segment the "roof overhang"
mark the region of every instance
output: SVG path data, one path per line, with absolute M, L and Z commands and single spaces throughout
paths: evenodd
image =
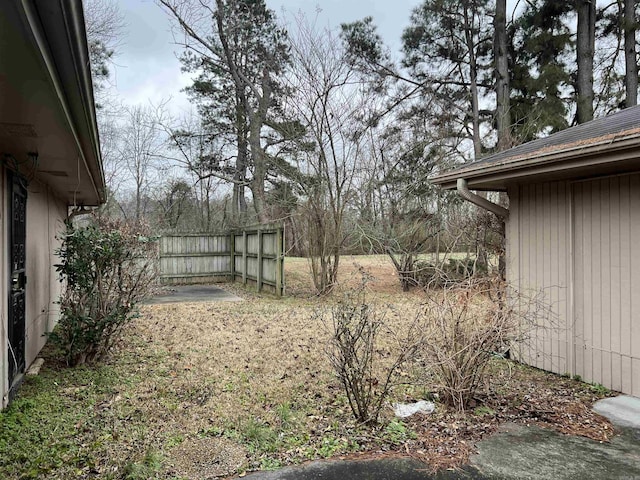
M 67 201 L 69 205 L 97 205 L 104 202 L 105 183 L 101 159 L 88 51 L 81 0 L 6 0 L 0 5 L 0 157 L 8 167 L 18 170 L 30 179 L 34 177 L 51 186 L 59 197 Z
M 431 178 L 431 182 L 448 189 L 454 189 L 458 179 L 465 179 L 470 189 L 501 191 L 514 184 L 566 180 L 580 180 L 600 176 L 629 173 L 640 171 L 640 107 L 633 108 L 558 133 L 544 139 L 540 139 L 488 157 Z

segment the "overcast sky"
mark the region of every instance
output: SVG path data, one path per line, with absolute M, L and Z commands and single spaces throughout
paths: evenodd
M 126 25 L 123 39 L 119 48 L 112 77 L 116 90 L 126 104 L 145 104 L 150 101 L 156 104 L 171 97 L 170 110 L 176 115 L 190 108 L 188 102 L 181 90 L 189 84 L 189 77 L 180 73 L 180 63 L 175 56 L 179 49 L 173 42 L 169 17 L 153 0 L 117 0 Z M 400 49 L 400 37 L 409 20 L 411 11 L 421 0 L 267 0 L 267 5 L 276 12 L 279 17 L 285 20 L 302 11 L 310 20 L 318 16 L 318 25 L 336 27 L 342 23 L 354 21 L 367 16 L 372 16 L 387 44 L 396 52 Z

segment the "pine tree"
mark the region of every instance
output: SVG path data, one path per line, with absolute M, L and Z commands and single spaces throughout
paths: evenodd
M 572 49 L 572 34 L 568 24 L 569 14 L 573 11 L 570 2 L 558 2 L 551 0 L 532 0 L 511 27 L 509 36 L 511 40 L 510 55 L 512 62 L 510 67 L 511 109 L 514 137 L 517 143 L 522 143 L 536 138 L 541 135 L 555 132 L 567 128 L 569 124 L 567 118 L 571 106 L 572 76 L 569 66 L 574 60 L 571 55 Z
M 250 188 L 257 218 L 261 222 L 267 221 L 265 205 L 267 176 L 270 168 L 270 161 L 263 142 L 264 130 L 278 125 L 270 115 L 277 109 L 277 96 L 283 93 L 278 77 L 283 73 L 289 59 L 287 33 L 277 25 L 275 14 L 267 8 L 264 0 L 226 0 L 204 1 L 182 0 L 159 0 L 179 26 L 184 36 L 182 63 L 185 70 L 196 75 L 194 83 L 188 90 L 198 107 L 213 141 L 221 143 L 218 156 L 210 159 L 212 171 L 234 184 L 232 213 L 243 215 L 247 209 L 244 192 L 246 187 Z
M 410 25 L 403 34 L 404 65 L 415 79 L 422 84 L 430 99 L 434 98 L 441 102 L 442 107 L 439 113 L 450 112 L 447 119 L 451 125 L 451 133 L 464 136 L 472 140 L 474 157 L 480 157 L 483 150 L 480 125 L 487 117 L 480 109 L 480 99 L 492 85 L 490 80 L 492 59 L 490 55 L 492 38 L 489 0 L 426 0 L 412 12 Z

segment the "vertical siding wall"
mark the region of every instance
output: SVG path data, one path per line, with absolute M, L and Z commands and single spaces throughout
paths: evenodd
M 272 287 L 277 295 L 282 295 L 284 288 L 283 266 L 284 262 L 283 228 L 261 228 L 216 235 L 178 235 L 161 237 L 159 244 L 161 282 L 165 284 L 188 283 L 197 283 L 241 279 L 243 283 L 254 282 L 259 292 L 266 286 Z
M 575 371 L 587 381 L 601 384 L 612 389 L 640 396 L 640 174 L 606 178 L 574 185 L 574 226 L 575 236 L 574 275 L 575 293 L 574 297 L 575 313 Z
M 530 340 L 519 345 L 518 352 L 522 360 L 534 366 L 558 373 L 578 374 L 586 381 L 601 384 L 608 388 L 640 396 L 640 173 L 574 183 L 558 182 L 512 187 L 509 191 L 510 201 L 510 217 L 508 223 L 508 279 L 523 297 L 538 295 L 550 308 L 551 315 L 541 314 L 537 319 L 541 326 L 534 329 Z M 522 300 L 521 309 L 527 309 L 527 302 Z
M 523 328 L 531 328 L 517 351 L 521 360 L 536 367 L 561 374 L 571 372 L 571 342 L 568 320 L 571 316 L 570 301 L 570 283 L 571 265 L 569 251 L 571 240 L 570 186 L 565 182 L 550 183 L 518 186 L 509 190 L 510 206 L 510 217 L 507 225 L 508 279 L 520 297 L 519 302 L 521 311 L 536 315 L 533 323 Z
M 26 256 L 26 273 L 27 277 L 26 296 L 26 362 L 27 368 L 34 360 L 46 342 L 45 332 L 51 331 L 59 319 L 59 306 L 55 303 L 61 294 L 61 285 L 53 264 L 59 263 L 55 251 L 60 247 L 60 242 L 57 238 L 64 228 L 64 221 L 67 216 L 67 203 L 56 198 L 47 186 L 35 181 L 28 186 L 27 209 Z

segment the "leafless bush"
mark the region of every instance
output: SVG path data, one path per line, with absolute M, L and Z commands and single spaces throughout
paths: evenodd
M 499 279 L 482 280 L 472 279 L 434 291 L 427 291 L 427 300 L 422 326 L 425 336 L 420 352 L 427 371 L 434 381 L 445 403 L 459 410 L 465 410 L 484 382 L 489 362 L 493 357 L 506 355 L 513 342 L 527 342 L 536 324 L 536 320 L 550 314 L 550 309 L 537 298 L 526 298 L 519 292 L 509 291 Z
M 328 357 L 347 396 L 354 417 L 363 424 L 376 424 L 381 410 L 392 389 L 396 375 L 403 364 L 415 356 L 420 340 L 413 330 L 399 338 L 384 320 L 389 311 L 367 300 L 367 279 L 366 274 L 358 288 L 347 294 L 328 312 L 320 313 L 321 319 L 330 331 L 331 337 L 327 350 Z M 382 366 L 379 357 L 378 342 L 381 335 L 393 337 L 398 347 L 390 362 L 386 366 Z

